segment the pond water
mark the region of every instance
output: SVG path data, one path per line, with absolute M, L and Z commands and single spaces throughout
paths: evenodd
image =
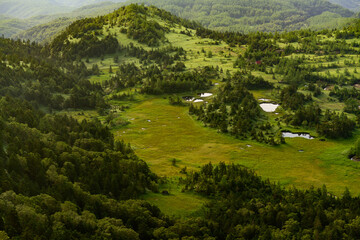
M 199 102 L 203 102 L 205 100 L 201 99 L 196 99 L 192 102 L 196 103 Z
M 198 95 L 201 97 L 209 97 L 213 95 L 212 93 L 199 93 Z
M 293 138 L 298 137 L 299 137 L 307 139 L 313 139 L 315 138 L 310 135 L 311 134 L 305 133 L 294 133 L 290 132 L 286 131 L 288 132 L 282 132 L 282 136 L 285 137 Z
M 279 106 L 279 104 L 269 103 L 261 103 L 260 106 L 263 110 L 263 111 L 268 112 L 275 112 L 276 110 Z

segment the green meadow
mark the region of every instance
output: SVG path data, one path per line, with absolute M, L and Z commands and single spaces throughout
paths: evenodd
M 220 133 L 213 129 L 204 126 L 192 116 L 188 114 L 188 107 L 172 106 L 165 97 L 149 97 L 147 99 L 133 103 L 132 107 L 121 114 L 121 117 L 126 119 L 131 123 L 123 127 L 112 129 L 116 139 L 121 139 L 131 143 L 137 155 L 148 163 L 151 170 L 160 176 L 168 179 L 168 183 L 160 186 L 160 190 L 169 190 L 169 196 L 158 193 L 147 193 L 143 198 L 157 205 L 163 212 L 178 216 L 190 216 L 200 210 L 200 206 L 207 200 L 195 194 L 181 192 L 182 185 L 178 185 L 177 178 L 186 176 L 179 172 L 185 167 L 187 171 L 196 171 L 203 165 L 210 162 L 214 164 L 221 162 L 239 164 L 255 170 L 258 175 L 289 188 L 293 186 L 303 189 L 309 188 L 310 186 L 321 187 L 325 184 L 330 192 L 336 195 L 341 195 L 347 186 L 353 195 L 360 195 L 360 174 L 359 169 L 360 163 L 349 160 L 346 155 L 356 138 L 336 141 L 329 140 L 321 141 L 317 138 L 312 140 L 301 138 L 286 138 L 286 144 L 274 147 L 249 140 L 240 140 L 229 135 Z M 302 131 L 285 126 L 281 126 L 285 129 Z
M 215 163 L 222 162 L 240 164 L 253 169 L 261 176 L 289 187 L 293 185 L 304 189 L 310 186 L 321 187 L 324 183 L 332 193 L 341 194 L 347 185 L 354 194 L 360 194 L 360 186 L 356 184 L 360 179 L 358 171 L 359 163 L 347 160 L 347 152 L 351 147 L 353 140 L 339 141 L 321 141 L 317 139 L 310 140 L 301 138 L 286 139 L 286 144 L 274 147 L 247 140 L 236 139 L 232 136 L 219 133 L 215 130 L 205 127 L 188 113 L 187 107 L 170 106 L 165 98 L 152 98 L 139 103 L 122 114 L 131 122 L 127 126 L 114 130 L 115 137 L 131 143 L 137 154 L 147 162 L 152 170 L 160 176 L 175 177 L 181 176 L 180 170 L 185 167 L 189 170 L 196 170 L 202 165 L 209 162 Z M 171 161 L 176 158 L 176 165 Z
M 130 143 L 138 156 L 147 162 L 153 172 L 166 180 L 159 188 L 170 192 L 170 196 L 149 192 L 142 197 L 155 204 L 165 213 L 176 216 L 192 216 L 201 214 L 201 205 L 206 202 L 206 198 L 187 192 L 182 192 L 182 186 L 179 182 L 179 178 L 185 177 L 184 171 L 197 171 L 205 164 L 210 162 L 214 164 L 221 162 L 239 164 L 254 170 L 263 178 L 279 184 L 287 188 L 294 186 L 302 189 L 306 189 L 312 186 L 321 187 L 325 184 L 328 190 L 335 195 L 342 195 L 347 186 L 353 195 L 360 195 L 360 179 L 359 162 L 355 162 L 348 159 L 348 153 L 360 133 L 355 131 L 353 138 L 345 140 L 334 140 L 319 138 L 314 129 L 301 128 L 288 126 L 281 122 L 281 129 L 296 132 L 308 132 L 317 138 L 310 140 L 302 138 L 286 138 L 286 143 L 279 146 L 271 146 L 250 140 L 240 140 L 228 134 L 221 133 L 214 129 L 209 128 L 188 113 L 188 106 L 174 106 L 169 104 L 168 95 L 157 96 L 143 95 L 136 93 L 134 88 L 118 91 L 130 93 L 131 97 L 122 101 L 114 100 L 108 101 L 113 107 L 128 106 L 126 110 L 118 112 L 113 117 L 128 124 L 114 125 L 110 126 L 116 139 Z M 166 35 L 168 42 L 164 43 L 161 47 L 170 45 L 183 48 L 187 53 L 184 61 L 187 70 L 208 66 L 219 66 L 223 71 L 224 78 L 226 71 L 233 72 L 238 71 L 233 66 L 238 55 L 245 52 L 246 46 L 231 47 L 223 42 L 216 42 L 210 39 L 202 39 L 195 36 L 194 31 L 176 26 Z M 336 67 L 318 71 L 320 75 L 340 76 L 348 71 L 356 77 L 360 77 L 360 69 L 348 63 L 359 62 L 359 56 L 338 54 L 331 61 L 322 55 L 308 54 L 294 54 L 288 57 L 305 57 L 305 65 L 318 67 L 336 65 Z M 89 59 L 87 65 L 90 69 L 93 64 L 97 64 L 101 71 L 101 75 L 89 77 L 92 83 L 103 83 L 116 73 L 117 65 L 121 63 L 134 63 L 140 67 L 140 63 L 136 58 L 125 56 L 122 52 L 105 56 L 101 59 L 97 58 Z M 323 110 L 327 109 L 342 112 L 345 104 L 333 97 L 329 96 L 331 84 L 328 89 L 322 89 L 322 94 L 312 98 Z M 275 87 L 283 88 L 288 85 L 281 83 L 282 75 L 272 74 L 269 67 L 266 72 L 252 71 L 253 75 L 262 77 L 266 80 L 273 83 Z M 278 102 L 278 92 L 274 90 L 257 90 L 252 92 L 256 99 L 265 98 Z M 106 123 L 106 116 L 99 117 L 95 111 L 72 111 L 72 115 L 79 119 L 97 117 Z M 150 48 L 131 39 L 127 38 L 125 34 L 117 33 L 117 38 L 120 43 L 126 45 L 131 43 L 149 50 Z M 288 113 L 280 107 L 277 111 L 278 115 L 271 113 L 264 113 L 272 124 L 277 124 L 276 119 Z M 179 34 L 181 30 L 191 31 L 193 36 Z M 306 94 L 312 93 L 302 86 L 298 91 Z M 322 41 L 335 39 L 322 36 Z M 180 96 L 194 95 L 196 93 L 184 93 Z M 216 94 L 216 87 L 208 91 Z M 112 33 L 118 29 L 103 30 Z M 295 47 L 299 47 L 299 43 L 291 43 Z M 113 61 L 117 54 L 119 62 Z M 204 101 L 212 101 L 210 96 Z M 113 73 L 108 72 L 111 65 Z M 279 43 L 283 47 L 287 44 Z M 221 83 L 218 78 L 217 83 Z

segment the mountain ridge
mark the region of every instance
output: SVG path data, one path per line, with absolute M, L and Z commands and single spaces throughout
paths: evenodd
M 258 0 L 258 3 L 252 3 L 247 1 L 238 1 L 236 5 L 225 1 L 221 4 L 216 4 L 213 0 L 208 0 L 203 3 L 207 4 L 202 8 L 198 6 L 198 1 L 194 0 L 186 2 L 186 4 L 174 1 L 158 0 L 145 1 L 141 0 L 135 0 L 122 3 L 116 3 L 108 1 L 97 1 L 90 1 L 95 4 L 80 7 L 76 9 L 71 8 L 72 12 L 25 19 L 6 19 L 0 20 L 0 29 L 6 37 L 10 37 L 25 39 L 29 39 L 32 41 L 47 42 L 72 22 L 81 17 L 101 15 L 108 13 L 121 6 L 133 2 L 141 2 L 147 4 L 153 4 L 165 8 L 175 14 L 184 18 L 195 20 L 212 29 L 224 31 L 238 31 L 243 32 L 266 31 L 273 32 L 277 31 L 302 29 L 309 28 L 316 30 L 327 28 L 338 28 L 344 26 L 350 21 L 351 12 L 336 5 L 327 6 L 322 0 L 316 0 L 308 1 L 304 4 L 297 6 L 293 0 L 287 0 L 287 2 L 277 2 L 273 0 L 275 4 L 271 4 L 266 1 Z M 73 4 L 79 6 L 86 1 L 81 1 Z M 67 18 L 62 24 L 60 18 L 65 18 Z M 272 7 L 277 4 L 279 7 Z M 70 4 L 68 0 L 65 4 Z M 234 12 L 235 8 L 237 13 Z
M 354 11 L 357 11 L 357 13 L 360 9 L 360 1 L 358 0 L 329 0 L 329 2 L 331 2 L 335 4 L 337 4 L 344 7 Z
M 325 12 L 330 12 L 338 14 L 342 17 L 347 18 L 353 16 L 353 12 L 338 5 L 332 4 L 324 0 L 309 0 L 303 1 L 289 0 L 283 1 L 273 0 L 269 1 L 261 0 L 252 1 L 248 0 L 239 0 L 230 2 L 225 0 L 220 1 L 210 0 L 201 1 L 199 0 L 189 0 L 185 2 L 181 1 L 165 0 L 133 0 L 130 2 L 141 3 L 148 5 L 153 5 L 166 10 L 180 17 L 197 21 L 206 27 L 216 30 L 227 31 L 250 32 L 256 31 L 269 32 L 295 30 L 312 27 L 305 21 L 311 17 L 318 16 Z M 331 19 L 326 20 L 331 21 Z

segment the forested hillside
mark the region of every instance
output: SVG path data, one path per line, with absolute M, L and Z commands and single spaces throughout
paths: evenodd
M 31 1 L 23 0 L 0 0 L 0 14 L 7 15 L 16 18 L 23 19 L 45 15 L 51 15 L 61 13 L 67 13 L 72 11 L 77 8 L 102 2 L 107 2 L 103 0 L 71 0 L 73 1 L 65 0 L 35 0 Z M 122 2 L 122 0 L 113 0 L 112 3 L 118 2 Z
M 22 14 L 21 16 L 11 16 L 11 14 L 7 15 L 0 15 L 0 33 L 7 37 L 20 38 L 22 39 L 40 42 L 45 40 L 50 41 L 54 36 L 58 34 L 71 23 L 85 16 L 97 16 L 109 13 L 120 7 L 123 4 L 105 1 L 77 8 L 71 8 L 70 10 L 62 11 L 68 8 L 59 8 L 63 9 L 60 14 L 54 11 L 45 12 L 41 15 L 34 14 L 32 17 L 26 17 Z M 24 5 L 27 6 L 26 11 L 32 11 L 33 4 L 30 6 Z M 45 4 L 45 11 L 48 11 L 53 8 Z M 35 10 L 42 9 L 42 7 L 38 7 L 35 1 Z M 4 6 L 4 13 L 6 8 L 11 6 Z M 14 4 L 18 2 L 13 2 L 10 4 Z M 16 6 L 13 8 L 17 9 Z
M 305 30 L 276 33 L 257 32 L 248 34 L 211 30 L 194 21 L 183 19 L 157 7 L 131 4 L 105 15 L 80 19 L 73 22 L 47 44 L 0 37 L 0 239 L 207 239 L 356 239 L 360 234 L 359 176 L 360 140 L 360 75 L 358 71 L 360 48 L 360 21 L 354 21 L 346 28 L 317 31 Z
M 271 32 L 289 30 L 295 30 L 305 28 L 320 28 L 313 22 L 313 18 L 317 18 L 317 22 L 321 19 L 331 23 L 332 27 L 338 27 L 345 23 L 347 18 L 353 15 L 351 11 L 323 0 L 310 0 L 302 1 L 290 0 L 282 1 L 274 0 L 268 1 L 262 0 L 252 1 L 248 0 L 226 1 L 216 1 L 212 0 L 200 1 L 195 0 L 185 1 L 161 0 L 154 0 L 144 1 L 140 0 L 135 2 L 149 4 L 165 9 L 183 18 L 194 20 L 211 29 L 220 30 L 246 32 L 264 31 Z M 323 24 L 323 28 L 329 26 Z M 328 15 L 332 13 L 335 15 Z
M 359 11 L 360 7 L 360 1 L 358 0 L 330 0 L 330 2 L 334 3 L 354 11 Z
M 2 15 L 0 15 L 0 31 L 1 35 L 6 36 L 4 37 L 9 37 L 13 35 L 23 31 L 32 27 L 34 24 L 32 21 L 26 22 L 22 20 L 13 18 L 8 16 Z M 37 24 L 36 22 L 35 25 Z
M 309 28 L 316 30 L 327 28 L 336 28 L 341 27 L 350 22 L 353 13 L 346 9 L 323 0 L 316 0 L 296 2 L 291 0 L 283 1 L 249 1 L 221 2 L 207 1 L 201 2 L 193 1 L 181 2 L 161 0 L 153 0 L 151 1 L 128 1 L 124 4 L 135 2 L 150 4 L 163 8 L 181 17 L 199 22 L 209 28 L 219 30 L 247 32 L 264 31 L 279 31 Z M 31 5 L 21 4 L 20 0 L 18 1 L 4 2 L 3 13 L 13 17 L 6 20 L 0 20 L 0 31 L 7 37 L 12 37 L 24 39 L 29 39 L 32 41 L 49 41 L 58 33 L 71 23 L 80 17 L 89 16 L 97 16 L 106 14 L 114 10 L 122 5 L 121 1 L 75 1 L 48 2 L 35 2 Z M 59 14 L 54 14 L 58 8 L 63 5 L 68 7 L 65 8 L 61 7 L 63 13 Z M 41 14 L 49 14 L 45 16 L 37 16 L 39 9 L 45 9 Z M 18 9 L 16 13 L 20 16 L 11 13 L 11 9 Z M 24 9 L 23 13 L 17 7 L 19 4 Z M 47 13 L 48 9 L 52 9 L 50 13 Z M 74 10 L 75 7 L 81 7 L 81 8 Z M 60 20 L 66 17 L 66 21 Z M 33 13 L 32 9 L 37 9 Z

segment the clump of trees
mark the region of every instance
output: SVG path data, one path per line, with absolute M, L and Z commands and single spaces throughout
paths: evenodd
M 326 111 L 323 118 L 321 123 L 317 127 L 317 132 L 322 135 L 326 136 L 330 138 L 348 138 L 352 136 L 352 133 L 356 126 L 356 123 L 345 115 L 344 113 L 339 114 L 335 112 L 332 112 L 328 110 L 326 110 Z
M 234 73 L 231 78 L 231 81 L 240 83 L 244 86 L 249 90 L 267 89 L 271 89 L 273 88 L 273 84 L 265 80 L 264 79 L 263 77 L 259 76 L 255 76 L 250 73 L 247 73 L 238 71 Z
M 273 145 L 284 143 L 284 140 L 281 134 L 276 134 L 275 130 L 271 124 L 264 122 L 260 119 L 261 115 L 261 111 L 257 101 L 244 85 L 243 81 L 227 81 L 224 86 L 220 88 L 215 98 L 210 103 L 197 107 L 190 104 L 189 113 L 197 116 L 197 119 L 202 121 L 207 126 L 215 128 L 224 133 L 229 133 L 238 138 L 246 138 L 250 137 L 255 140 Z M 236 80 L 239 77 L 235 77 Z
M 86 79 L 89 75 L 98 73 L 98 68 L 96 65 L 92 70 L 88 70 L 83 62 L 75 62 L 75 63 L 64 61 L 55 56 L 50 58 L 50 53 L 48 48 L 33 43 L 0 38 L 0 96 L 10 96 L 24 99 L 40 106 L 45 106 L 56 110 L 60 110 L 66 108 L 107 108 L 107 104 L 103 100 L 104 93 L 102 87 L 96 84 L 92 84 Z
M 327 238 L 335 239 L 345 237 L 356 238 L 360 233 L 358 229 L 360 209 L 358 197 L 352 197 L 346 188 L 343 197 L 336 197 L 328 192 L 325 186 L 320 189 L 312 188 L 304 191 L 294 188 L 287 190 L 260 178 L 252 171 L 237 165 L 228 165 L 221 163 L 215 166 L 210 163 L 203 166 L 199 172 L 190 172 L 183 181 L 185 185 L 184 190 L 198 193 L 213 199 L 205 205 L 205 216 L 206 222 L 200 222 L 200 226 L 208 227 L 215 226 L 212 231 L 213 236 L 223 239 L 239 238 L 250 239 L 286 239 Z
M 141 92 L 149 94 L 177 93 L 189 91 L 200 90 L 204 90 L 209 89 L 212 84 L 210 79 L 218 78 L 219 72 L 215 68 L 211 67 L 203 67 L 191 71 L 183 72 L 172 72 L 170 73 L 157 71 L 158 74 L 151 75 L 146 73 L 146 79 L 143 83 L 141 90 Z
M 311 95 L 307 96 L 304 95 L 304 94 L 297 91 L 297 87 L 294 85 L 290 85 L 290 86 L 283 88 L 280 93 L 280 97 L 281 105 L 284 109 L 288 109 L 295 110 L 305 105 L 305 103 L 312 100 L 312 99 Z
M 6 145 L 2 173 L 2 182 L 1 189 L 16 189 L 20 193 L 34 195 L 43 192 L 56 194 L 64 200 L 69 200 L 73 199 L 73 193 L 62 186 L 57 190 L 53 185 L 58 177 L 65 178 L 71 182 L 81 184 L 82 188 L 94 194 L 103 194 L 118 199 L 127 199 L 144 192 L 146 187 L 151 189 L 157 179 L 150 172 L 145 163 L 137 158 L 130 146 L 122 142 L 115 141 L 108 128 L 104 126 L 97 120 L 79 122 L 72 118 L 65 115 L 47 115 L 35 110 L 26 102 L 7 97 L 0 99 L 0 111 L 4 124 L 2 130 L 2 142 Z M 53 174 L 61 174 L 52 179 L 48 172 L 53 170 Z M 143 177 L 137 177 L 132 174 L 139 174 Z M 4 174 L 7 170 L 11 175 Z M 25 163 L 23 159 L 28 159 Z

